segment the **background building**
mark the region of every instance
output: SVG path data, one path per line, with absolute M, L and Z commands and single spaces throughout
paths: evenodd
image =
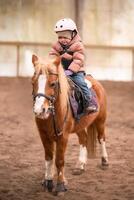
M 85 63 L 87 72 L 92 74 L 95 78 L 103 80 L 134 80 L 134 39 L 133 35 L 134 29 L 134 1 L 132 0 L 67 0 L 69 1 L 61 0 L 0 0 L 0 76 L 31 76 L 33 71 L 31 60 L 32 53 L 35 53 L 41 56 L 46 56 L 51 48 L 51 43 L 57 39 L 53 29 L 55 23 L 59 18 L 69 17 L 76 21 L 77 24 L 86 49 L 86 63 Z

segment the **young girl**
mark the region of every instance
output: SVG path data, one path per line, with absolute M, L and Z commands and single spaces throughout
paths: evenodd
M 68 18 L 65 18 L 58 21 L 57 22 L 54 29 L 58 37 L 58 41 L 53 45 L 51 50 L 49 54 L 52 55 L 61 56 L 61 62 L 65 72 L 66 76 L 69 76 L 81 89 L 82 90 L 85 97 L 85 101 L 86 113 L 96 112 L 97 110 L 96 106 L 94 105 L 93 104 L 91 100 L 92 96 L 91 92 L 87 85 L 85 81 L 85 77 L 84 56 L 84 47 L 80 37 L 75 23 L 72 19 Z

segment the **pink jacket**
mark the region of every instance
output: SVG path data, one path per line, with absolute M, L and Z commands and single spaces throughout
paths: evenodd
M 63 58 L 67 60 L 73 60 L 69 66 L 68 69 L 69 69 L 75 73 L 79 72 L 80 71 L 85 71 L 84 64 L 84 47 L 80 37 L 79 34 L 77 34 L 70 43 L 69 46 L 66 53 L 65 51 L 63 54 L 63 48 L 59 42 L 57 42 L 53 45 L 51 50 L 49 54 L 50 56 L 52 55 L 61 56 L 61 60 Z M 72 52 L 72 54 L 67 53 L 69 52 Z

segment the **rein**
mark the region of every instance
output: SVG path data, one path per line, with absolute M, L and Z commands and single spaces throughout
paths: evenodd
M 66 113 L 64 118 L 63 123 L 62 129 L 58 129 L 56 126 L 56 122 L 55 113 L 55 109 L 53 106 L 52 110 L 53 124 L 54 128 L 54 132 L 56 136 L 57 137 L 61 135 L 62 135 L 62 131 L 67 118 L 68 113 L 69 109 L 69 105 L 67 102 L 67 108 Z

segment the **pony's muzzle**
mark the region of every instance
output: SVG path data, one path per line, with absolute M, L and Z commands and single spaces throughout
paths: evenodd
M 37 118 L 44 119 L 45 117 L 44 118 L 45 109 L 43 108 L 41 112 L 40 112 L 36 110 L 34 110 L 34 113 Z
M 40 115 L 43 111 L 43 109 L 44 97 L 40 97 L 39 95 L 39 97 L 37 96 L 35 100 L 34 107 L 33 106 L 33 111 L 36 115 Z
M 45 112 L 45 108 L 43 106 L 39 106 L 36 104 L 35 103 L 33 110 L 33 111 L 35 115 L 39 115 L 44 112 Z
M 35 109 L 34 107 L 33 111 L 36 116 L 41 114 L 43 110 L 37 109 L 38 108 Z
M 49 111 L 49 106 L 48 109 L 42 106 L 41 108 L 37 109 L 37 106 L 35 110 L 35 107 L 33 111 L 36 117 L 42 119 L 47 119 L 51 113 L 50 109 Z

